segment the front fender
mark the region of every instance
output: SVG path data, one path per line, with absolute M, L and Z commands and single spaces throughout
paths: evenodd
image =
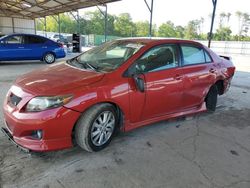
M 73 110 L 76 111 L 83 113 L 88 109 L 93 106 L 99 103 L 112 103 L 119 107 L 122 112 L 123 112 L 124 116 L 128 118 L 129 116 L 129 98 L 128 87 L 129 87 L 128 83 L 123 82 L 123 83 L 118 84 L 111 86 L 96 87 L 90 88 L 83 88 L 80 90 L 73 93 L 74 97 L 73 100 L 66 104 L 65 107 Z

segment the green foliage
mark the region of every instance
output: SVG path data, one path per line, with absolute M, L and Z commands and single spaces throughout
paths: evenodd
M 230 28 L 228 27 L 221 27 L 218 29 L 217 30 L 214 37 L 215 40 L 227 41 L 231 39 L 231 34 L 232 32 Z
M 66 33 L 77 33 L 77 24 L 75 20 L 68 15 L 66 14 L 60 14 L 60 29 Z
M 198 38 L 197 25 L 199 23 L 195 20 L 191 20 L 193 21 L 189 21 L 189 22 L 185 29 L 184 36 L 186 39 L 196 39 Z
M 136 22 L 135 25 L 135 35 L 138 37 L 148 36 L 149 30 L 149 22 L 147 21 L 139 21 L 141 22 Z
M 184 38 L 184 36 L 185 28 L 181 26 L 176 26 L 175 29 L 176 37 L 179 38 Z
M 60 14 L 60 29 L 62 33 L 74 33 L 78 32 L 79 27 L 81 34 L 89 34 L 104 35 L 105 29 L 104 25 L 105 21 L 104 15 L 98 10 L 94 11 L 85 13 L 81 18 L 80 16 L 79 24 L 71 15 L 67 14 Z M 131 17 L 129 13 L 123 13 L 117 16 L 108 14 L 107 17 L 107 34 L 110 35 L 124 37 L 131 37 L 136 36 L 141 37 L 149 35 L 149 21 L 145 21 L 133 22 Z M 181 26 L 175 26 L 173 22 L 169 21 L 162 24 L 157 28 L 156 25 L 152 25 L 153 36 L 179 38 L 194 39 L 207 40 L 207 34 L 203 32 L 204 17 L 199 19 L 189 21 L 185 27 Z M 223 12 L 219 14 L 219 26 L 214 35 L 214 40 L 250 40 L 249 34 L 250 22 L 250 14 L 238 11 L 234 14 L 238 17 L 239 30 L 238 34 L 232 37 L 232 32 L 230 29 L 230 19 L 233 14 Z M 57 17 L 47 16 L 47 31 L 58 32 L 59 30 L 57 20 L 56 22 Z M 44 30 L 44 23 L 43 19 L 37 19 L 36 24 L 37 30 Z
M 169 22 L 164 23 L 159 27 L 158 32 L 158 36 L 161 37 L 176 37 L 176 33 L 174 25 L 171 21 L 167 21 Z
M 129 13 L 123 13 L 119 15 L 116 19 L 114 23 L 115 33 L 116 35 L 124 37 L 133 36 L 133 29 L 135 28 L 135 24 L 132 21 L 132 19 Z
M 84 32 L 81 33 L 88 34 L 92 34 L 103 35 L 105 31 L 105 18 L 103 14 L 100 11 L 96 10 L 98 11 L 91 12 L 87 12 L 84 16 L 85 19 L 86 17 L 85 23 L 86 24 L 82 26 L 85 27 Z M 113 34 L 114 30 L 114 16 L 108 14 L 107 17 L 107 34 Z

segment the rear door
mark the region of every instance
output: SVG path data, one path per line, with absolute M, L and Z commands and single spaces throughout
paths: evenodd
M 28 35 L 26 35 L 24 36 L 25 48 L 30 51 L 30 55 L 29 59 L 33 59 L 37 60 L 38 59 L 42 59 L 43 54 L 47 51 L 47 47 L 45 43 L 46 41 L 46 39 L 42 37 L 38 36 Z
M 209 54 L 200 46 L 193 45 L 187 44 L 181 44 L 180 46 L 182 54 L 182 59 L 183 83 L 184 87 L 183 88 L 183 108 L 186 109 L 195 107 L 201 105 L 204 100 L 204 97 L 210 86 L 213 84 L 216 79 L 216 67 L 211 58 Z

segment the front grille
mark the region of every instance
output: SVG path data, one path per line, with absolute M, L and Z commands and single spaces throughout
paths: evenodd
M 12 105 L 17 106 L 22 99 L 22 98 L 17 96 L 12 93 L 11 93 L 9 97 L 9 101 Z

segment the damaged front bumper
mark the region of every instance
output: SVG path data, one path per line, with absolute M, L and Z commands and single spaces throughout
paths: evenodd
M 9 131 L 5 128 L 1 127 L 1 131 L 3 132 L 4 136 L 6 136 L 10 142 L 16 146 L 18 148 L 27 153 L 31 152 L 30 151 L 30 150 L 21 146 L 14 141 L 13 137 Z

